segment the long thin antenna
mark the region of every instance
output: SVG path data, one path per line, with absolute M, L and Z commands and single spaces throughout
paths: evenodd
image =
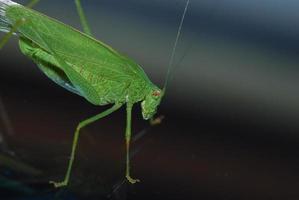
M 171 71 L 173 67 L 173 64 L 176 50 L 178 41 L 180 37 L 181 33 L 181 31 L 183 24 L 186 13 L 188 8 L 189 2 L 191 0 L 187 0 L 184 10 L 184 11 L 181 18 L 180 25 L 179 25 L 176 37 L 172 51 L 171 56 L 169 62 L 166 78 L 163 89 L 163 90 L 164 95 L 169 81 Z

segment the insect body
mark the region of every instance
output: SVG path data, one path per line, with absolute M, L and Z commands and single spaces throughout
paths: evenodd
M 64 186 L 68 184 L 77 145 L 80 129 L 93 122 L 110 114 L 115 111 L 123 105 L 126 105 L 127 116 L 126 133 L 126 177 L 130 183 L 134 183 L 139 180 L 131 178 L 130 173 L 129 152 L 131 133 L 131 115 L 133 103 L 141 102 L 142 114 L 145 120 L 152 118 L 155 114 L 164 92 L 152 83 L 139 65 L 132 60 L 120 54 L 107 45 L 95 39 L 89 35 L 90 31 L 85 34 L 78 31 L 73 28 L 33 10 L 9 0 L 0 0 L 0 30 L 12 33 L 12 29 L 16 33 L 19 38 L 19 45 L 22 52 L 36 63 L 40 70 L 44 72 L 47 77 L 66 89 L 83 97 L 91 103 L 95 105 L 99 105 L 114 104 L 111 108 L 97 115 L 80 122 L 75 132 L 73 142 L 71 155 L 67 171 L 63 182 L 51 182 L 57 187 Z M 76 0 L 77 8 L 81 9 L 80 5 L 80 1 Z M 84 16 L 80 16 L 84 23 Z

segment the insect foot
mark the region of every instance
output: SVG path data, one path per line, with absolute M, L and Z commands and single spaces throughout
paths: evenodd
M 67 186 L 68 182 L 67 181 L 57 182 L 53 181 L 49 181 L 49 183 L 54 185 L 55 188 Z
M 134 183 L 139 182 L 141 181 L 138 179 L 134 179 L 132 178 L 128 175 L 126 175 L 127 180 L 132 184 L 136 184 Z
M 150 119 L 150 125 L 155 126 L 161 124 L 163 119 L 166 117 L 162 115 L 160 116 L 159 117 Z

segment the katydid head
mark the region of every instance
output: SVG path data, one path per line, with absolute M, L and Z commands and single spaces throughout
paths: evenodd
M 163 96 L 163 91 L 156 87 L 152 89 L 151 89 L 149 93 L 144 97 L 146 98 L 142 101 L 141 105 L 142 109 L 142 114 L 144 119 L 147 120 L 153 117 L 157 110 L 157 108 L 160 103 Z

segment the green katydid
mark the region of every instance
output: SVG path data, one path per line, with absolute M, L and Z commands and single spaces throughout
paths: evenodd
M 62 182 L 49 181 L 56 187 L 66 186 L 68 184 L 74 159 L 80 131 L 83 127 L 112 113 L 126 103 L 126 108 L 127 116 L 125 137 L 126 143 L 126 169 L 125 176 L 130 183 L 135 183 L 140 180 L 130 177 L 130 161 L 129 156 L 131 133 L 131 115 L 133 104 L 141 101 L 142 113 L 144 120 L 152 119 L 163 96 L 168 82 L 177 43 L 189 2 L 187 1 L 180 23 L 172 53 L 163 90 L 160 89 L 151 82 L 141 67 L 131 59 L 120 54 L 109 46 L 93 38 L 79 0 L 75 0 L 76 5 L 84 32 L 84 33 L 29 8 L 9 0 L 0 0 L 0 31 L 8 32 L 3 38 L 0 44 L 0 48 L 2 48 L 14 31 L 19 38 L 19 45 L 22 52 L 24 54 L 34 61 L 37 65 L 46 75 L 50 79 L 66 89 L 81 96 L 94 105 L 102 105 L 113 104 L 113 106 L 101 113 L 87 119 L 79 123 L 74 134 L 70 159 L 65 177 Z

